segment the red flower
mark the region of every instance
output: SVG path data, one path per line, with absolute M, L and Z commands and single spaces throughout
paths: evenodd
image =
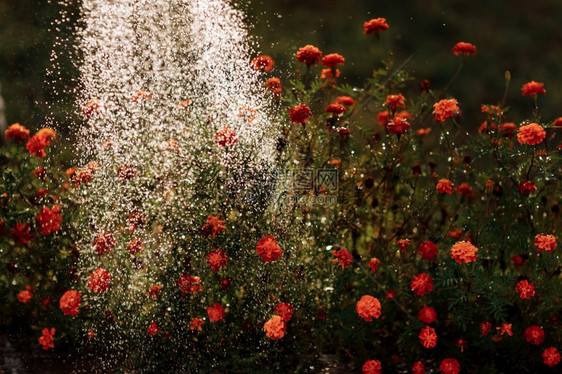
M 401 252 L 404 253 L 406 252 L 406 247 L 408 247 L 411 243 L 409 239 L 398 239 L 396 243 L 399 247 Z
M 486 321 L 483 322 L 479 324 L 480 328 L 480 329 L 483 336 L 487 336 L 491 331 L 492 325 L 490 322 Z
M 418 319 L 426 324 L 430 324 L 434 322 L 437 318 L 437 314 L 434 308 L 432 307 L 425 306 L 419 311 L 418 315 Z
M 50 348 L 54 348 L 53 336 L 54 336 L 56 329 L 53 327 L 49 329 L 45 327 L 42 331 L 42 336 L 38 338 L 38 342 L 43 346 L 43 349 L 47 351 Z
M 339 134 L 342 141 L 345 141 L 351 132 L 350 128 L 340 127 L 336 129 L 334 130 Z
M 26 142 L 29 138 L 30 131 L 18 123 L 15 123 L 8 127 L 9 128 L 5 130 L 5 139 L 12 139 L 17 143 L 21 143 Z
M 452 50 L 455 55 L 456 56 L 460 54 L 461 54 L 465 57 L 476 54 L 476 48 L 473 44 L 464 42 L 458 42 L 453 48 Z
M 356 310 L 359 316 L 369 323 L 373 318 L 378 319 L 381 314 L 381 306 L 380 301 L 376 298 L 369 295 L 364 295 L 356 304 Z
M 77 315 L 81 300 L 81 293 L 75 290 L 68 290 L 61 297 L 59 302 L 59 306 L 62 311 L 65 315 L 75 316 Z
M 214 239 L 216 235 L 221 233 L 221 232 L 226 230 L 225 221 L 220 220 L 219 216 L 215 217 L 210 214 L 207 219 L 205 224 L 202 226 L 201 231 L 202 236 L 206 238 L 211 236 L 211 239 Z
M 474 197 L 475 195 L 473 188 L 469 186 L 466 182 L 462 182 L 460 186 L 456 187 L 455 186 L 455 191 L 460 195 L 462 195 L 468 197 Z
M 144 249 L 143 240 L 142 238 L 134 238 L 128 243 L 127 248 L 128 252 L 133 256 L 140 252 Z
M 544 83 L 541 82 L 531 81 L 524 84 L 521 89 L 522 91 L 522 96 L 532 96 L 536 97 L 539 94 L 546 94 L 546 90 L 544 88 Z
M 131 99 L 132 102 L 139 102 L 150 99 L 153 96 L 151 92 L 143 89 L 141 89 L 134 94 Z
M 552 126 L 556 128 L 558 128 L 562 127 L 562 117 L 557 117 L 559 118 L 556 118 L 553 122 Z M 336 100 L 337 102 L 337 99 Z
M 372 19 L 368 21 L 364 22 L 364 33 L 366 34 L 370 34 L 374 33 L 378 34 L 379 32 L 388 30 L 389 26 L 385 18 L 375 18 L 377 19 Z
M 517 255 L 513 255 L 511 258 L 511 259 L 513 263 L 514 267 L 518 267 L 523 265 L 523 258 L 521 256 Z
M 104 115 L 105 115 L 107 108 L 100 100 L 96 99 L 90 99 L 81 110 L 81 111 L 85 118 L 90 119 L 90 118 L 95 116 L 100 117 Z
M 294 308 L 289 304 L 281 302 L 276 305 L 274 309 L 274 313 L 278 315 L 282 318 L 284 322 L 288 322 L 291 319 L 294 312 Z
M 102 269 L 98 268 L 92 272 L 88 280 L 88 286 L 91 291 L 95 293 L 99 293 L 103 291 L 107 291 L 110 287 L 111 276 L 109 271 Z
M 222 290 L 226 290 L 230 288 L 231 283 L 231 279 L 227 277 L 220 280 L 220 286 Z
M 115 239 L 111 233 L 103 232 L 98 234 L 94 241 L 93 246 L 94 250 L 101 256 L 110 252 L 114 247 L 116 243 Z
M 441 363 L 439 368 L 442 373 L 445 374 L 459 374 L 461 369 L 461 367 L 459 363 L 456 359 L 452 358 L 445 358 Z
M 452 246 L 450 254 L 451 254 L 451 258 L 455 260 L 459 264 L 472 262 L 476 261 L 477 257 L 476 253 L 479 249 L 473 245 L 469 242 L 465 241 L 459 241 Z
M 207 262 L 213 272 L 218 272 L 221 268 L 225 268 L 227 265 L 229 261 L 229 259 L 225 253 L 225 251 L 221 249 L 222 250 L 215 250 L 210 252 L 207 256 Z
M 34 155 L 40 158 L 42 158 L 46 156 L 44 149 L 45 148 L 50 145 L 50 141 L 55 138 L 55 131 L 49 128 L 43 128 L 36 133 L 26 144 L 26 148 L 32 156 Z
M 156 284 L 152 286 L 148 293 L 151 299 L 158 299 L 161 289 L 162 291 L 162 286 L 157 284 Z
M 273 340 L 280 339 L 284 336 L 286 329 L 286 325 L 281 316 L 275 315 L 264 324 L 264 329 L 266 332 L 266 336 Z
M 262 70 L 267 73 L 270 72 L 275 64 L 273 59 L 270 56 L 266 55 L 261 55 L 256 57 L 250 62 L 255 70 Z
M 31 228 L 29 224 L 20 223 L 16 223 L 16 225 L 10 229 L 10 235 L 12 239 L 17 243 L 15 244 L 25 244 L 29 242 L 32 238 L 33 236 L 31 232 Z
M 54 206 L 50 209 L 44 206 L 37 216 L 37 220 L 40 227 L 40 231 L 42 235 L 46 236 L 56 232 L 60 229 L 60 225 L 62 221 L 62 216 L 60 213 L 61 209 L 61 205 L 52 205 Z
M 190 322 L 190 324 L 189 329 L 193 331 L 194 330 L 202 331 L 202 326 L 204 323 L 204 321 L 202 319 L 198 318 L 192 318 Z
M 436 186 L 437 191 L 442 194 L 452 194 L 453 192 L 453 183 L 449 180 L 444 178 L 439 180 Z
M 27 285 L 26 285 L 24 290 L 20 291 L 17 296 L 18 301 L 21 303 L 27 303 L 32 299 L 33 295 L 31 286 Z
M 192 276 L 188 274 L 184 274 L 178 278 L 177 282 L 178 286 L 183 293 L 187 293 L 191 292 L 194 296 L 198 291 L 202 291 L 202 288 L 200 284 L 200 278 L 196 276 Z
M 378 360 L 367 360 L 364 364 L 362 368 L 362 370 L 363 374 L 382 374 L 382 365 L 380 361 Z
M 418 336 L 420 340 L 420 344 L 426 348 L 430 349 L 435 347 L 437 343 L 438 339 L 437 335 L 432 327 L 428 326 L 425 326 L 420 332 L 419 336 Z
M 434 260 L 438 253 L 438 248 L 436 244 L 431 241 L 427 241 L 420 243 L 418 246 L 418 251 L 422 259 L 429 261 L 430 261 Z
M 385 296 L 387 300 L 390 300 L 394 298 L 396 294 L 396 291 L 391 289 L 389 289 L 389 290 L 385 292 Z
M 343 65 L 345 61 L 344 57 L 336 53 L 332 53 L 334 54 L 329 54 L 323 57 L 322 60 L 322 65 L 328 67 L 335 67 L 338 65 Z
M 159 328 L 157 324 L 153 321 L 149 324 L 149 325 L 147 329 L 147 333 L 151 336 L 155 336 L 159 331 Z
M 512 324 L 508 323 L 502 323 L 501 326 L 496 328 L 496 329 L 500 331 L 500 335 L 502 335 L 506 334 L 510 336 L 513 336 L 512 330 Z
M 343 105 L 335 103 L 332 103 L 327 106 L 325 110 L 327 113 L 331 113 L 334 115 L 339 115 L 343 113 L 347 110 Z
M 425 374 L 425 368 L 424 364 L 420 361 L 418 361 L 414 363 L 412 367 L 412 372 L 415 374 Z
M 344 269 L 349 266 L 353 264 L 353 258 L 352 256 L 347 249 L 340 249 L 342 250 L 337 250 L 332 252 L 334 257 L 337 257 L 331 261 L 336 262 L 337 262 L 340 267 L 341 265 L 342 269 Z
M 386 111 L 382 111 L 377 114 L 377 123 L 381 125 L 386 127 L 389 121 L 389 113 L 386 109 Z
M 238 142 L 238 136 L 235 131 L 231 129 L 227 126 L 226 126 L 220 130 L 217 131 L 214 136 L 214 140 L 217 145 L 221 147 L 229 147 L 233 145 Z
M 259 240 L 257 244 L 256 250 L 259 256 L 266 262 L 276 261 L 279 258 L 283 251 L 279 246 L 275 237 L 271 236 L 267 236 Z
M 371 271 L 372 272 L 376 272 L 378 269 L 381 263 L 381 261 L 377 258 L 372 258 L 369 263 L 369 267 Z
M 521 280 L 516 286 L 516 291 L 522 299 L 528 299 L 535 295 L 535 286 L 527 280 Z
M 207 308 L 207 312 L 210 322 L 216 322 L 224 320 L 225 310 L 220 303 L 215 303 L 214 305 L 210 306 Z
M 519 144 L 527 144 L 532 145 L 537 144 L 543 141 L 546 135 L 546 132 L 542 126 L 536 123 L 530 123 L 532 124 L 521 126 L 518 130 L 517 137 Z
M 526 181 L 522 183 L 521 183 L 519 187 L 521 195 L 528 195 L 536 191 L 536 186 L 534 182 L 530 181 Z
M 386 124 L 386 128 L 389 134 L 401 135 L 411 128 L 410 123 L 409 125 L 408 119 L 399 115 L 396 115 L 395 117 Z
M 556 239 L 554 235 L 546 234 L 537 234 L 534 240 L 534 243 L 536 247 L 539 252 L 545 251 L 547 252 L 551 252 L 555 250 L 557 246 Z
M 543 351 L 542 356 L 544 363 L 550 367 L 552 367 L 556 365 L 560 362 L 561 356 L 557 348 L 555 347 L 551 347 L 547 348 Z
M 340 96 L 335 99 L 335 103 L 341 104 L 347 107 L 350 107 L 356 104 L 355 100 L 352 97 L 348 96 Z M 562 122 L 562 116 L 560 119 L 561 119 Z
M 412 281 L 410 286 L 413 292 L 418 296 L 422 296 L 432 291 L 434 285 L 432 279 L 429 275 L 425 273 L 417 274 Z
M 335 78 L 339 77 L 341 73 L 339 69 L 335 69 L 335 75 L 333 70 L 330 68 L 326 68 L 321 71 L 321 75 L 320 78 L 332 83 L 333 85 L 335 82 Z
M 306 45 L 305 47 L 301 47 L 296 54 L 297 61 L 305 63 L 310 66 L 320 62 L 322 56 L 322 52 L 317 48 L 311 45 Z
M 310 109 L 307 105 L 303 104 L 300 105 L 292 107 L 289 111 L 289 117 L 291 122 L 294 123 L 299 123 L 304 125 L 309 118 L 310 118 L 312 114 Z
M 281 95 L 283 87 L 279 78 L 269 78 L 265 83 L 265 87 L 269 89 L 273 94 L 277 96 Z
M 404 108 L 405 106 L 405 101 L 404 103 L 405 97 L 401 94 L 397 94 L 395 95 L 388 95 L 383 105 L 384 106 L 388 105 L 391 111 L 395 111 L 397 107 L 399 107 Z
M 453 98 L 454 99 L 444 99 L 434 104 L 434 108 L 433 113 L 435 116 L 435 122 L 444 122 L 448 118 L 452 117 L 454 114 L 460 110 L 457 104 L 458 104 L 457 100 Z
M 538 345 L 544 341 L 544 331 L 540 326 L 536 325 L 530 325 L 532 326 L 527 327 L 524 332 L 524 337 L 526 341 L 534 345 Z

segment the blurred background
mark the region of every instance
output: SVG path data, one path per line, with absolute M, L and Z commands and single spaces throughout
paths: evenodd
M 507 120 L 516 122 L 531 115 L 530 99 L 520 96 L 520 86 L 529 80 L 544 81 L 547 95 L 539 99 L 543 121 L 550 121 L 562 115 L 562 0 L 525 1 L 521 0 L 450 0 L 446 1 L 424 0 L 399 1 L 349 0 L 344 1 L 326 0 L 235 0 L 235 4 L 246 13 L 251 34 L 259 44 L 261 52 L 272 56 L 277 63 L 273 74 L 286 81 L 296 67 L 294 55 L 299 47 L 309 44 L 319 47 L 325 54 L 337 52 L 347 59 L 342 69 L 342 79 L 349 84 L 362 86 L 373 70 L 382 66 L 380 60 L 391 53 L 397 64 L 413 55 L 406 68 L 416 79 L 415 84 L 428 78 L 434 88 L 442 88 L 456 71 L 460 58 L 453 55 L 451 49 L 458 40 L 477 45 L 477 55 L 467 59 L 461 74 L 449 90 L 450 94 L 459 98 L 467 124 L 475 129 L 485 118 L 480 113 L 480 104 L 495 104 L 501 100 L 505 86 L 504 73 L 508 69 L 513 77 L 508 97 L 509 112 Z M 71 107 L 68 92 L 72 91 L 77 73 L 70 60 L 73 30 L 79 17 L 79 0 L 68 0 L 64 6 L 55 0 L 0 0 L 0 82 L 7 125 L 18 121 L 34 130 L 45 125 L 56 126 L 71 135 L 71 115 L 76 109 Z M 379 17 L 386 18 L 390 26 L 379 41 L 372 35 L 363 35 L 363 21 Z M 66 22 L 61 22 L 60 10 L 65 12 Z M 53 61 L 52 54 L 53 47 L 59 57 Z M 51 75 L 53 64 L 58 64 Z

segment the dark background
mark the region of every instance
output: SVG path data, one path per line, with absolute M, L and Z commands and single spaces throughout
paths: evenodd
M 459 98 L 468 124 L 476 128 L 483 119 L 479 112 L 481 103 L 494 104 L 501 100 L 504 88 L 504 71 L 510 70 L 513 78 L 507 101 L 511 108 L 507 120 L 518 122 L 531 115 L 530 98 L 521 98 L 520 85 L 531 80 L 544 82 L 548 95 L 539 99 L 543 121 L 550 121 L 562 114 L 562 0 L 523 1 L 519 0 L 378 1 L 358 0 L 335 1 L 331 0 L 268 0 L 260 1 L 238 0 L 235 4 L 246 12 L 251 28 L 250 32 L 259 42 L 261 51 L 272 56 L 276 62 L 274 73 L 285 80 L 296 67 L 294 54 L 299 47 L 309 43 L 319 47 L 325 54 L 336 52 L 346 57 L 346 64 L 341 68 L 343 81 L 361 87 L 366 77 L 371 76 L 373 69 L 381 67 L 380 58 L 390 51 L 398 63 L 414 53 L 413 60 L 405 67 L 419 81 L 427 77 L 435 88 L 442 88 L 456 71 L 460 57 L 453 56 L 451 49 L 458 40 L 476 44 L 478 54 L 467 59 L 461 75 L 449 89 L 450 94 Z M 79 1 L 71 0 L 65 5 L 39 0 L 0 0 L 0 79 L 7 123 L 19 122 L 33 129 L 48 125 L 68 130 L 69 114 L 76 110 L 70 106 L 69 93 L 74 87 L 75 70 L 70 62 L 72 31 L 78 17 Z M 385 16 L 391 28 L 383 34 L 380 42 L 372 35 L 363 35 L 363 21 Z M 59 56 L 56 76 L 48 76 L 47 71 L 52 67 L 51 52 L 58 38 L 66 47 L 55 46 Z M 69 13 L 69 22 L 56 25 L 61 9 Z

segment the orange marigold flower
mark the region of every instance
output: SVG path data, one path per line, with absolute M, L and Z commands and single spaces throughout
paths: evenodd
M 420 343 L 423 347 L 430 349 L 435 347 L 437 343 L 438 339 L 437 335 L 432 327 L 428 326 L 426 326 L 421 330 L 419 335 Z
M 98 268 L 92 272 L 88 280 L 88 287 L 92 292 L 96 293 L 100 293 L 103 291 L 107 291 L 110 287 L 111 276 L 108 270 Z
M 19 223 L 19 222 L 10 229 L 10 235 L 13 240 L 18 244 L 26 244 L 32 239 L 33 235 L 31 232 L 31 228 L 29 224 L 25 223 Z
M 81 300 L 81 293 L 75 290 L 68 290 L 61 297 L 59 302 L 59 306 L 62 311 L 65 315 L 75 316 L 77 315 Z
M 437 314 L 434 308 L 428 306 L 424 306 L 418 313 L 418 319 L 426 324 L 430 324 L 434 322 L 437 318 Z
M 111 233 L 103 232 L 98 234 L 95 239 L 93 243 L 93 247 L 96 252 L 101 256 L 110 252 L 114 247 L 116 243 L 114 236 Z
M 211 251 L 207 256 L 207 263 L 209 264 L 210 268 L 213 272 L 217 272 L 221 269 L 226 267 L 229 261 L 229 259 L 226 254 L 224 250 L 220 249 L 220 250 L 216 249 L 218 250 Z
M 27 303 L 32 299 L 33 295 L 31 286 L 27 285 L 26 285 L 24 290 L 20 291 L 17 295 L 17 298 L 20 303 Z
M 275 77 L 273 78 L 269 78 L 265 83 L 265 87 L 269 89 L 274 95 L 279 96 L 281 95 L 283 87 L 282 86 L 280 79 Z
M 62 216 L 60 213 L 61 209 L 61 205 L 52 205 L 54 206 L 50 209 L 44 206 L 37 216 L 37 221 L 40 227 L 40 234 L 46 236 L 59 231 L 62 220 Z
M 155 336 L 159 331 L 160 330 L 158 324 L 157 326 L 156 322 L 152 321 L 147 328 L 147 333 L 151 336 Z
M 386 127 L 386 124 L 387 126 L 389 120 L 389 116 L 390 116 L 388 111 L 382 111 L 377 114 L 377 123 L 381 125 Z
M 356 104 L 356 102 L 352 97 L 348 96 L 340 96 L 335 98 L 335 103 L 341 104 L 347 107 L 350 107 Z M 560 119 L 562 120 L 562 116 Z
M 483 322 L 479 324 L 481 332 L 481 333 L 483 336 L 487 336 L 491 331 L 492 325 L 490 322 L 486 321 Z
M 381 314 L 381 305 L 380 301 L 376 298 L 372 296 L 368 295 L 364 295 L 356 304 L 356 310 L 359 316 L 369 323 L 373 318 L 378 319 Z
M 512 330 L 512 324 L 510 323 L 502 323 L 501 326 L 496 328 L 496 329 L 500 331 L 500 335 L 502 336 L 502 335 L 506 334 L 510 336 L 513 336 Z
M 395 111 L 397 107 L 405 108 L 405 97 L 401 94 L 396 94 L 394 95 L 388 95 L 383 105 L 384 106 L 388 105 L 391 111 Z
M 554 251 L 556 249 L 557 245 L 556 239 L 554 235 L 546 234 L 539 234 L 535 236 L 534 243 L 538 251 L 541 252 L 543 251 L 550 252 Z
M 418 246 L 418 251 L 422 259 L 429 261 L 430 261 L 434 260 L 438 253 L 438 248 L 436 244 L 431 241 L 427 241 L 420 243 Z
M 474 197 L 475 195 L 475 193 L 472 187 L 470 186 L 465 182 L 462 182 L 460 186 L 456 187 L 455 188 L 455 192 L 456 190 L 457 194 L 468 197 Z
M 526 181 L 522 183 L 521 183 L 519 187 L 520 193 L 523 195 L 528 195 L 536 191 L 536 186 L 534 182 L 530 181 Z
M 42 336 L 38 338 L 38 342 L 43 346 L 42 348 L 47 351 L 50 348 L 54 348 L 54 346 L 53 337 L 56 331 L 57 330 L 53 327 L 51 328 L 43 328 L 42 332 Z
M 340 250 L 336 250 L 332 252 L 333 256 L 336 258 L 331 261 L 335 262 L 344 269 L 349 266 L 353 264 L 353 258 L 352 256 L 347 249 L 342 249 Z
M 339 69 L 335 69 L 335 75 L 334 72 L 331 68 L 326 68 L 321 71 L 320 79 L 324 79 L 330 82 L 335 83 L 335 78 L 339 77 L 341 73 Z
M 95 116 L 99 117 L 105 115 L 107 108 L 99 99 L 90 99 L 84 106 L 81 110 L 82 113 L 85 118 L 89 119 Z
M 363 374 L 382 374 L 382 365 L 380 361 L 378 360 L 367 360 L 364 364 L 362 368 L 362 370 Z
M 327 106 L 325 110 L 327 113 L 331 113 L 336 116 L 346 112 L 347 109 L 343 105 L 335 103 L 332 103 Z
M 424 128 L 426 129 L 418 129 L 416 132 L 418 136 L 422 137 L 428 135 L 431 131 L 433 129 L 429 128 Z
M 522 91 L 522 96 L 535 96 L 535 97 L 539 94 L 546 94 L 546 90 L 544 88 L 544 83 L 541 82 L 531 81 L 524 84 L 523 85 L 521 89 Z
M 544 350 L 542 354 L 543 362 L 550 367 L 552 367 L 556 365 L 560 362 L 561 358 L 561 356 L 557 348 L 555 347 L 549 347 Z
M 214 140 L 217 145 L 221 147 L 228 147 L 233 145 L 238 142 L 238 137 L 237 133 L 228 126 L 227 126 L 217 131 L 214 136 Z
M 454 99 L 444 99 L 434 104 L 434 108 L 433 113 L 435 116 L 435 122 L 444 122 L 448 118 L 452 117 L 454 114 L 460 110 L 457 104 L 458 104 L 457 100 L 453 98 Z
M 329 54 L 324 56 L 322 59 L 322 65 L 328 67 L 335 67 L 338 65 L 343 65 L 345 61 L 345 58 L 337 53 L 332 53 L 334 54 Z
M 476 53 L 476 48 L 473 44 L 465 42 L 458 42 L 453 48 L 452 50 L 455 56 L 457 56 L 460 54 L 466 57 L 470 55 L 475 55 Z
M 557 117 L 559 118 L 556 118 L 553 122 L 552 126 L 556 128 L 558 128 L 562 127 L 562 117 Z M 337 102 L 337 99 L 336 100 Z
M 411 128 L 407 118 L 403 117 L 399 115 L 397 115 L 391 120 L 387 122 L 386 128 L 389 134 L 400 135 L 404 134 L 405 132 Z
M 273 340 L 280 339 L 283 337 L 286 331 L 286 324 L 280 316 L 276 315 L 267 321 L 264 325 L 264 329 L 266 332 L 266 336 Z
M 34 155 L 40 158 L 42 158 L 46 156 L 44 149 L 50 145 L 50 141 L 56 137 L 55 131 L 49 128 L 43 128 L 36 133 L 26 144 L 26 148 L 32 156 Z
M 218 302 L 213 305 L 207 308 L 207 312 L 210 322 L 215 322 L 222 321 L 224 318 L 225 312 L 225 308 Z
M 197 330 L 201 332 L 202 330 L 202 326 L 204 323 L 204 321 L 202 319 L 198 318 L 192 318 L 190 322 L 190 324 L 189 329 L 192 331 L 197 329 Z
M 517 138 L 520 144 L 527 144 L 532 145 L 537 144 L 543 141 L 546 135 L 546 132 L 542 126 L 536 123 L 530 123 L 532 124 L 522 126 L 518 129 Z
M 528 299 L 535 295 L 535 286 L 527 280 L 521 280 L 516 286 L 516 291 L 522 299 Z
M 287 303 L 286 303 L 281 302 L 276 305 L 274 309 L 274 313 L 280 316 L 283 320 L 283 321 L 287 322 L 292 318 L 294 311 L 294 309 L 291 305 Z
M 141 89 L 134 94 L 131 99 L 132 102 L 139 102 L 144 101 L 149 99 L 153 96 L 151 92 L 143 89 Z
M 517 128 L 517 127 L 514 123 L 510 122 L 506 122 L 508 123 L 504 123 L 499 126 L 499 130 L 504 132 L 503 133 L 502 136 L 508 138 L 512 137 L 515 133 L 515 131 Z
M 378 34 L 379 32 L 388 30 L 389 26 L 385 18 L 375 18 L 377 19 L 372 19 L 368 21 L 365 21 L 363 26 L 364 28 L 364 33 L 366 34 L 370 34 L 374 33 Z
M 442 194 L 452 194 L 453 192 L 453 183 L 449 180 L 444 178 L 439 180 L 436 186 L 437 191 Z
M 303 104 L 296 106 L 290 108 L 289 113 L 289 117 L 291 122 L 294 123 L 299 123 L 304 125 L 309 118 L 311 117 L 312 113 L 310 109 L 307 105 Z
M 187 293 L 191 292 L 194 296 L 198 291 L 202 291 L 202 287 L 200 283 L 200 278 L 197 276 L 193 276 L 188 274 L 184 274 L 178 278 L 177 283 L 178 286 L 183 293 Z
M 376 272 L 378 269 L 382 261 L 377 258 L 372 258 L 369 262 L 369 267 L 371 271 L 372 272 Z
M 252 59 L 251 63 L 254 69 L 257 70 L 262 70 L 267 73 L 270 72 L 275 64 L 274 60 L 269 56 L 267 55 L 261 55 Z
M 419 296 L 422 296 L 432 291 L 434 285 L 432 279 L 427 273 L 422 273 L 415 276 L 412 281 L 410 287 L 415 294 Z
M 439 369 L 441 373 L 446 374 L 459 374 L 461 369 L 461 367 L 459 363 L 456 359 L 452 358 L 445 358 L 441 363 Z
M 408 239 L 400 239 L 396 241 L 396 243 L 399 247 L 401 252 L 403 253 L 406 252 L 406 248 L 411 244 L 411 241 Z
M 150 298 L 153 299 L 158 299 L 158 298 L 163 287 L 160 285 L 156 284 L 152 286 L 148 293 Z
M 127 249 L 130 254 L 134 256 L 135 255 L 140 252 L 144 249 L 143 240 L 142 238 L 133 238 L 127 245 Z
M 340 127 L 334 130 L 340 135 L 341 140 L 346 140 L 348 136 L 351 132 L 352 131 L 348 128 L 344 127 Z
M 458 239 L 461 238 L 464 232 L 462 229 L 456 229 L 454 230 L 448 231 L 446 234 L 447 237 L 450 237 Z
M 272 236 L 268 236 L 260 239 L 257 244 L 256 250 L 259 256 L 266 262 L 276 261 L 281 255 L 283 251 L 278 244 L 276 238 Z
M 473 245 L 469 242 L 465 241 L 459 241 L 452 246 L 450 254 L 452 259 L 453 259 L 459 264 L 472 262 L 476 261 L 477 257 L 476 253 L 479 249 Z
M 505 117 L 503 111 L 503 110 L 500 106 L 494 105 L 482 105 L 481 107 L 481 111 L 482 113 L 486 113 L 490 116 L 496 116 Z
M 30 133 L 28 129 L 18 123 L 15 123 L 11 125 L 5 131 L 5 139 L 12 139 L 17 143 L 22 143 L 27 141 L 30 137 Z
M 212 239 L 214 239 L 216 235 L 221 233 L 221 232 L 226 230 L 225 221 L 220 220 L 220 216 L 216 216 L 209 215 L 207 219 L 205 224 L 202 225 L 201 232 L 202 236 L 206 238 L 209 237 Z
M 322 56 L 322 52 L 317 48 L 311 45 L 306 45 L 305 47 L 301 47 L 296 53 L 297 61 L 305 63 L 310 66 L 320 62 Z
M 527 327 L 524 332 L 524 337 L 529 344 L 537 345 L 543 342 L 544 340 L 544 335 L 545 337 L 544 331 L 540 326 L 536 325 L 530 325 L 532 326 Z
M 425 368 L 424 364 L 420 361 L 418 361 L 413 364 L 412 369 L 413 374 L 425 374 Z

